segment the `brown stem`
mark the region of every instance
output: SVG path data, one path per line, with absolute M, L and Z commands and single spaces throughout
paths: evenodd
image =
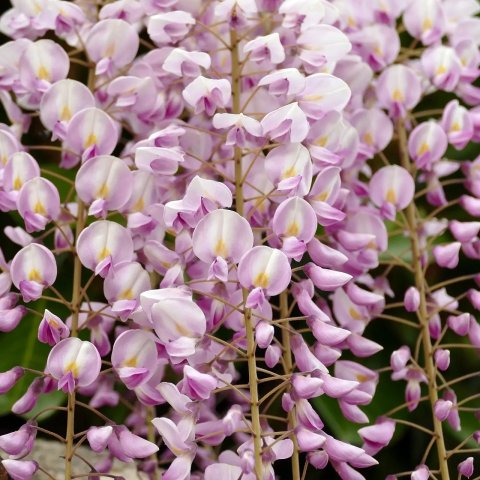
M 299 450 L 295 432 L 296 424 L 296 412 L 295 407 L 290 410 L 288 417 L 291 430 L 290 438 L 291 438 L 294 447 L 292 457 L 292 476 L 293 480 L 300 480 L 300 469 Z M 293 368 L 290 333 L 288 329 L 282 329 L 282 341 L 284 352 L 283 358 L 284 356 L 285 373 L 290 376 L 293 372 Z M 280 294 L 280 313 L 282 318 L 288 318 L 288 291 L 285 291 Z M 288 319 L 285 324 L 288 328 L 289 326 Z
M 66 442 L 65 451 L 65 480 L 71 480 L 72 476 L 72 460 L 73 456 L 75 428 L 74 429 L 75 409 L 75 404 L 76 400 L 75 391 L 68 394 L 67 417 Z M 76 337 L 78 333 L 78 329 L 79 313 L 81 300 L 81 275 L 82 265 L 76 252 L 74 261 L 73 284 L 72 299 L 71 303 L 72 311 L 71 336 Z M 85 225 L 85 204 L 78 198 L 78 204 L 76 227 L 76 238 L 77 240 Z
M 256 347 L 251 310 L 246 308 L 244 312 L 244 317 L 247 345 L 247 352 L 250 396 L 251 426 L 253 435 L 254 451 L 254 469 L 256 477 L 260 480 L 263 476 L 262 445 L 260 416 L 257 374 Z M 241 73 L 239 59 L 239 43 L 236 30 L 231 27 L 230 32 L 231 71 L 232 83 L 232 113 L 240 113 L 241 77 Z M 237 214 L 244 216 L 244 207 L 242 161 L 242 151 L 240 147 L 235 147 L 234 156 L 235 168 L 235 202 Z M 243 288 L 243 299 L 246 300 L 247 292 Z
M 74 438 L 74 426 L 75 404 L 75 392 L 73 392 L 68 395 L 67 418 L 66 444 L 65 451 L 65 479 L 70 480 L 72 477 L 72 457 Z
M 156 444 L 156 437 L 155 428 L 152 422 L 156 415 L 155 406 L 147 406 L 146 409 L 146 416 L 147 434 L 147 438 L 151 443 Z M 158 477 L 157 472 L 157 468 L 155 467 L 154 471 L 150 475 L 151 480 L 157 480 Z M 154 452 L 149 459 L 154 461 L 156 465 L 157 461 L 157 456 Z
M 443 480 L 450 480 L 447 460 L 445 444 L 443 433 L 442 424 L 434 414 L 434 406 L 438 399 L 438 390 L 436 382 L 436 368 L 434 363 L 432 345 L 428 327 L 428 317 L 426 293 L 426 281 L 421 261 L 422 253 L 418 233 L 419 220 L 417 216 L 417 211 L 414 203 L 410 203 L 406 210 L 407 225 L 410 235 L 412 251 L 412 267 L 414 271 L 415 285 L 420 293 L 420 304 L 417 314 L 420 324 L 420 335 L 424 354 L 425 370 L 428 380 L 428 394 L 431 406 L 434 434 L 436 439 L 436 443 L 440 475 Z M 398 131 L 400 154 L 402 166 L 408 171 L 412 172 L 412 166 L 408 152 L 407 145 L 407 133 L 402 120 L 398 121 Z

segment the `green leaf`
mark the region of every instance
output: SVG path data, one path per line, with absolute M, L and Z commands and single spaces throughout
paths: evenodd
M 392 255 L 400 258 L 409 264 L 411 263 L 411 256 L 410 239 L 402 234 L 398 234 L 390 237 L 389 242 L 388 251 L 380 253 L 380 259 L 384 261 L 392 260 Z

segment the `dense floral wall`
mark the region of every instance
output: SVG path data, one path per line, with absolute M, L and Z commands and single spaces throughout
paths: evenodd
M 109 473 L 113 462 L 135 463 L 142 478 L 228 480 L 340 478 L 344 480 L 409 477 L 413 480 L 473 478 L 480 437 L 477 413 L 479 403 L 480 293 L 480 184 L 477 142 L 480 138 L 479 86 L 480 4 L 472 0 L 12 0 L 0 18 L 3 41 L 0 52 L 0 221 L 2 229 L 0 260 L 0 363 L 1 463 L 12 479 L 55 478 L 34 451 L 37 436 L 64 444 L 64 478 L 120 478 Z M 93 465 L 81 456 L 79 447 L 87 446 L 99 456 Z

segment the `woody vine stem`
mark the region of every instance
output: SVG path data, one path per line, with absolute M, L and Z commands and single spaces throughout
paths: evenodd
M 75 392 L 68 393 L 67 420 L 65 459 L 65 479 L 70 480 L 72 477 L 72 466 L 73 452 L 74 430 L 75 404 L 76 397 Z M 72 305 L 72 325 L 71 334 L 73 338 L 77 336 L 79 313 L 81 301 L 81 291 L 82 287 L 81 283 L 81 274 L 82 266 L 79 257 L 75 253 L 74 264 L 73 282 Z M 84 227 L 85 221 L 84 203 L 78 200 L 78 206 L 76 228 L 76 237 L 77 239 Z
M 410 237 L 412 253 L 412 266 L 414 274 L 415 285 L 420 294 L 420 303 L 417 314 L 420 325 L 420 333 L 424 356 L 425 370 L 428 380 L 428 395 L 431 406 L 433 423 L 440 475 L 442 480 L 450 480 L 447 459 L 446 450 L 441 421 L 434 415 L 434 407 L 438 399 L 438 390 L 436 380 L 436 367 L 434 362 L 432 345 L 428 327 L 428 317 L 426 293 L 427 285 L 426 279 L 424 273 L 422 260 L 422 252 L 418 235 L 419 224 L 421 220 L 418 217 L 418 211 L 414 202 L 411 202 L 406 209 L 406 226 Z M 414 175 L 413 168 L 409 155 L 407 145 L 407 136 L 405 126 L 402 120 L 399 120 L 397 126 L 399 141 L 400 158 L 403 167 Z
M 263 467 L 261 454 L 262 446 L 260 418 L 258 388 L 256 365 L 256 357 L 255 353 L 256 347 L 253 324 L 250 309 L 244 308 L 244 316 L 247 344 L 247 351 L 251 413 L 251 425 L 254 442 L 254 456 L 255 460 L 254 469 L 257 478 L 262 478 Z M 238 40 L 236 31 L 232 28 L 230 32 L 231 69 L 232 81 L 232 113 L 240 113 L 241 77 L 241 68 L 239 60 Z M 244 215 L 243 179 L 242 162 L 242 151 L 240 147 L 236 146 L 234 151 L 235 193 L 236 210 L 239 215 Z M 243 288 L 243 299 L 245 304 L 247 294 L 246 290 Z

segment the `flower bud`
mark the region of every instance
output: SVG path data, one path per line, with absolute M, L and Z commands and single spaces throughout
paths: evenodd
M 46 343 L 52 346 L 58 343 L 62 339 L 68 337 L 70 333 L 69 329 L 59 317 L 53 314 L 47 309 L 46 309 L 38 330 L 38 340 L 43 343 Z
M 441 333 L 442 328 L 440 316 L 441 315 L 435 314 L 430 319 L 428 323 L 428 327 L 430 336 L 434 339 L 438 339 Z
M 276 366 L 280 358 L 281 354 L 281 350 L 279 346 L 277 345 L 269 345 L 266 350 L 265 355 L 265 362 L 268 367 L 272 368 Z
M 408 380 L 405 393 L 405 398 L 408 405 L 408 411 L 411 412 L 416 409 L 419 403 L 421 395 L 421 388 L 419 380 L 420 379 L 414 378 Z
M 265 321 L 261 321 L 256 324 L 255 330 L 255 336 L 258 346 L 263 349 L 268 347 L 272 341 L 274 334 L 274 328 L 272 324 Z
M 419 465 L 411 475 L 411 480 L 428 480 L 430 473 L 428 467 L 425 465 Z
M 322 379 L 315 377 L 299 375 L 294 375 L 292 379 L 292 383 L 293 389 L 297 398 L 307 399 L 317 397 L 323 393 L 322 389 L 323 381 Z
M 30 385 L 27 390 L 25 394 L 19 399 L 15 403 L 12 407 L 12 412 L 18 415 L 21 415 L 30 412 L 35 406 L 39 396 L 42 392 L 45 382 L 45 378 L 36 378 Z
M 471 314 L 467 313 L 463 313 L 463 314 L 456 316 L 451 315 L 447 318 L 447 322 L 450 329 L 454 331 L 457 335 L 464 336 L 469 332 L 472 319 Z
M 434 409 L 434 413 L 436 418 L 441 421 L 445 421 L 448 417 L 453 406 L 452 402 L 448 400 L 439 399 L 435 404 Z
M 433 255 L 437 264 L 441 267 L 451 269 L 457 267 L 459 260 L 459 253 L 461 246 L 461 242 L 454 242 L 444 245 L 438 245 L 433 248 Z
M 361 428 L 358 432 L 364 442 L 363 448 L 367 454 L 374 455 L 383 448 L 388 445 L 392 438 L 395 431 L 395 421 L 387 418 L 382 417 L 377 420 L 376 424 L 366 427 Z
M 87 433 L 87 439 L 90 445 L 90 447 L 93 451 L 98 453 L 103 451 L 106 447 L 111 436 L 113 432 L 113 426 L 105 426 L 103 427 L 90 427 Z
M 312 452 L 308 454 L 308 459 L 309 463 L 313 465 L 314 467 L 318 469 L 322 469 L 326 467 L 328 463 L 329 459 L 327 452 L 323 450 L 320 450 L 316 452 Z
M 24 374 L 24 369 L 17 366 L 5 372 L 0 373 L 0 394 L 4 394 L 8 392 Z
M 398 371 L 404 368 L 408 362 L 411 356 L 410 348 L 406 345 L 391 353 L 390 362 L 391 367 L 394 372 Z
M 480 291 L 474 289 L 470 289 L 468 292 L 467 297 L 470 302 L 472 305 L 476 310 L 480 310 Z
M 193 400 L 206 400 L 210 397 L 212 392 L 217 386 L 217 380 L 209 374 L 202 373 L 191 367 L 189 365 L 185 365 L 183 370 L 184 376 L 182 383 L 181 391 Z
M 10 456 L 19 458 L 29 454 L 33 447 L 37 431 L 35 422 L 29 422 L 22 426 L 19 430 L 0 436 L 0 449 L 2 450 Z
M 281 401 L 283 410 L 286 412 L 290 412 L 296 403 L 294 401 L 289 393 L 283 393 Z
M 340 358 L 342 353 L 340 349 L 331 347 L 317 343 L 314 348 L 314 354 L 317 359 L 323 364 L 328 367 L 334 364 L 338 358 Z
M 305 265 L 304 270 L 308 277 L 309 277 L 318 289 L 326 291 L 333 291 L 349 282 L 353 278 L 350 274 L 320 267 L 312 263 Z
M 413 287 L 409 287 L 405 293 L 404 299 L 404 303 L 405 309 L 409 312 L 414 312 L 418 310 L 420 303 L 420 294 L 417 288 L 412 286 Z
M 450 351 L 448 350 L 443 349 L 439 349 L 435 351 L 434 357 L 436 365 L 439 370 L 444 371 L 448 369 L 450 362 Z
M 300 451 L 308 452 L 312 451 L 317 450 L 324 444 L 326 440 L 325 436 L 315 433 L 305 428 L 301 427 L 297 429 L 296 434 L 298 444 Z
M 30 480 L 34 475 L 38 469 L 38 464 L 34 461 L 24 461 L 18 460 L 8 459 L 1 462 L 3 466 L 9 475 L 13 480 Z
M 473 457 L 468 457 L 468 458 L 458 464 L 457 469 L 460 475 L 469 478 L 473 475 L 474 467 L 474 461 Z

